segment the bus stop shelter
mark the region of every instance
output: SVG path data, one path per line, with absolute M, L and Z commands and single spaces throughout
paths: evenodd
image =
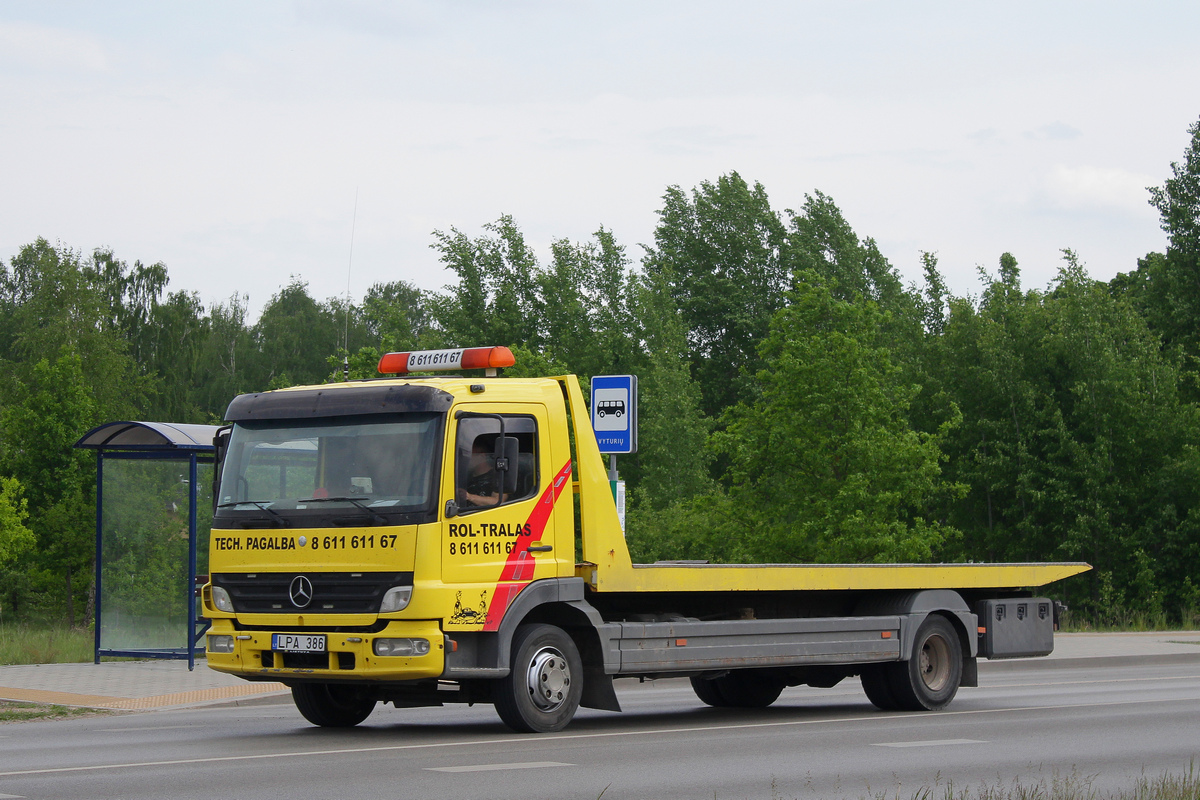
M 196 656 L 203 653 L 202 637 L 209 624 L 198 615 L 196 593 L 207 574 L 207 550 L 200 546 L 211 528 L 211 492 L 215 426 L 153 422 L 110 422 L 88 431 L 74 446 L 97 452 L 95 564 L 95 663 L 103 656 L 185 659 L 192 670 Z

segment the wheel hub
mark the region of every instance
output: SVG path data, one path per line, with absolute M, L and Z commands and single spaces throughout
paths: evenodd
M 941 636 L 931 636 L 923 643 L 919 657 L 919 668 L 921 677 L 925 685 L 930 691 L 939 692 L 946 686 L 949 680 L 951 671 L 950 658 L 950 649 L 948 644 Z
M 567 660 L 557 649 L 548 647 L 539 651 L 531 661 L 527 673 L 527 686 L 531 699 L 538 708 L 547 711 L 555 710 L 566 701 L 571 681 L 570 669 Z

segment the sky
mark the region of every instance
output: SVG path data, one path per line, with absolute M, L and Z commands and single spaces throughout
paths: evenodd
M 934 252 L 952 293 L 978 294 L 981 268 L 994 274 L 1002 252 L 1015 254 L 1027 288 L 1045 288 L 1061 267 L 1061 248 L 1073 248 L 1094 278 L 1108 280 L 1166 242 L 1146 187 L 1162 184 L 1183 154 L 1200 109 L 1200 3 L 1171 3 L 727 2 L 372 2 L 73 2 L 0 0 L 0 263 L 40 237 L 87 254 L 104 247 L 126 262 L 165 263 L 173 291 L 195 292 L 206 306 L 247 295 L 252 317 L 284 286 L 301 279 L 315 298 L 362 298 L 371 284 L 399 280 L 438 290 L 453 280 L 431 248 L 434 230 L 481 235 L 485 224 L 510 214 L 544 262 L 554 239 L 586 240 L 601 226 L 611 230 L 636 264 L 653 238 L 663 194 L 670 185 L 689 189 L 734 171 L 764 186 L 777 211 L 800 207 L 815 190 L 831 196 L 860 237 L 871 237 L 907 282 L 921 280 L 920 252 Z

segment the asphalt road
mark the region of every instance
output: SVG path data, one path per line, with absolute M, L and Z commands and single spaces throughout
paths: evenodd
M 983 674 L 981 688 L 963 689 L 947 711 L 923 714 L 878 712 L 869 705 L 855 680 L 827 690 L 789 688 L 774 707 L 754 712 L 709 708 L 699 703 L 684 680 L 618 684 L 624 714 L 583 710 L 563 734 L 530 736 L 508 733 L 489 706 L 402 710 L 381 706 L 359 729 L 329 730 L 309 727 L 289 703 L 197 708 L 0 726 L 0 798 L 385 798 L 606 798 L 807 798 L 910 797 L 919 787 L 1069 780 L 1088 781 L 1099 790 L 1128 786 L 1139 775 L 1184 770 L 1200 753 L 1200 661 L 1117 666 L 1026 664 L 1021 669 Z

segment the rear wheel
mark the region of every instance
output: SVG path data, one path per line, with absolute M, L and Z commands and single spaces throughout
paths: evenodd
M 549 625 L 527 625 L 517 628 L 512 645 L 511 673 L 495 685 L 494 703 L 497 712 L 506 725 L 518 732 L 553 732 L 562 730 L 571 720 L 578 709 L 582 693 L 582 662 L 574 642 L 562 629 Z
M 890 675 L 890 687 L 900 709 L 916 711 L 941 709 L 948 705 L 955 695 L 961 682 L 963 665 L 962 647 L 958 636 L 952 624 L 942 616 L 930 614 L 917 630 L 910 661 L 886 664 Z
M 364 721 L 373 711 L 376 701 L 370 697 L 367 688 L 340 684 L 300 684 L 292 687 L 293 700 L 300 713 L 310 722 L 316 725 L 327 727 L 352 727 Z

